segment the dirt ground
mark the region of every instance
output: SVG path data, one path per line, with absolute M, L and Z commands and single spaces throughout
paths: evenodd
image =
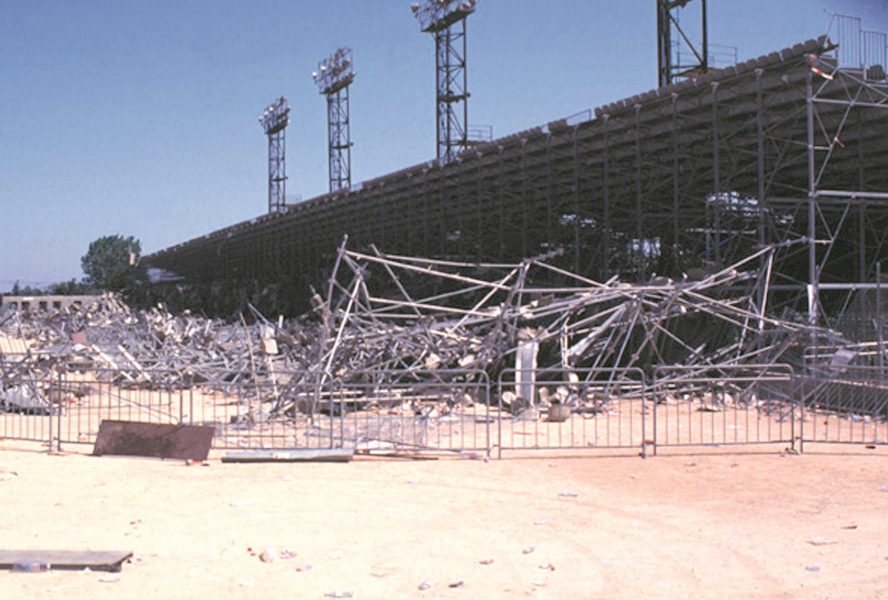
M 501 461 L 447 459 L 423 461 L 359 458 L 348 464 L 224 464 L 213 458 L 207 466 L 187 466 L 177 461 L 42 454 L 37 446 L 0 442 L 0 538 L 4 549 L 129 550 L 139 559 L 118 573 L 82 572 L 0 573 L 0 598 L 317 598 L 349 592 L 356 598 L 761 598 L 888 598 L 888 448 L 808 447 L 805 455 L 785 455 L 768 446 L 766 454 L 692 453 L 648 458 L 589 455 L 567 458 L 511 453 Z M 265 564 L 254 554 L 268 547 L 296 554 Z

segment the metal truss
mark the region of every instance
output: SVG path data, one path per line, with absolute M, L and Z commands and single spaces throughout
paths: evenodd
M 268 134 L 268 209 L 270 213 L 284 210 L 286 203 L 286 183 L 285 154 L 285 129 L 281 129 L 277 132 Z
M 349 87 L 345 86 L 337 91 L 327 94 L 329 165 L 329 189 L 331 193 L 342 190 L 347 190 L 351 184 L 351 150 L 349 104 Z
M 436 121 L 437 159 L 449 164 L 468 146 L 468 111 L 467 106 L 468 96 L 466 57 L 467 53 L 466 36 L 466 18 L 464 17 L 435 32 L 436 56 Z
M 259 120 L 268 138 L 268 213 L 279 212 L 286 209 L 286 183 L 287 179 L 285 165 L 285 131 L 289 121 L 290 108 L 285 97 L 281 97 L 265 109 Z
M 423 4 L 413 3 L 411 7 L 423 31 L 434 34 L 436 49 L 436 124 L 437 158 L 440 164 L 450 163 L 469 146 L 467 103 L 468 99 L 467 72 L 466 18 L 475 11 L 476 0 L 424 0 Z

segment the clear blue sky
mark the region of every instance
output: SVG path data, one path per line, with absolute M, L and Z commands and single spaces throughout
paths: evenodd
M 435 153 L 434 100 L 434 44 L 431 35 L 422 33 L 405 0 L 0 0 L 0 292 L 17 281 L 35 286 L 82 276 L 79 262 L 90 241 L 107 234 L 135 235 L 145 254 L 261 214 L 267 208 L 267 142 L 256 117 L 278 95 L 287 95 L 293 108 L 287 135 L 288 193 L 310 198 L 327 191 L 326 108 L 310 76 L 317 63 L 341 45 L 353 48 L 358 78 L 352 87 L 353 183 L 432 159 Z M 469 123 L 492 125 L 496 136 L 506 135 L 656 87 L 655 0 L 481 0 L 469 23 Z M 825 10 L 862 16 L 865 29 L 888 30 L 888 2 L 883 0 L 710 0 L 710 40 L 739 48 L 740 61 L 824 34 L 830 20 Z

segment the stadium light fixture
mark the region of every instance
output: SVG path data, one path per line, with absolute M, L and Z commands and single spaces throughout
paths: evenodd
M 411 6 L 411 10 L 419 21 L 423 32 L 432 32 L 441 30 L 473 13 L 476 7 L 477 0 L 426 0 L 422 3 L 414 2 Z
M 312 78 L 318 86 L 320 94 L 328 95 L 348 86 L 354 79 L 356 74 L 353 67 L 352 51 L 348 48 L 340 48 L 319 64 L 317 70 L 312 72 Z
M 273 134 L 284 129 L 288 125 L 290 108 L 286 98 L 282 96 L 277 100 L 266 108 L 258 119 L 266 134 Z
M 328 111 L 328 148 L 329 170 L 329 189 L 331 193 L 351 188 L 351 153 L 349 87 L 355 78 L 354 66 L 352 52 L 349 48 L 340 48 L 330 56 L 319 64 L 317 70 L 312 72 L 312 77 L 322 95 L 326 96 Z

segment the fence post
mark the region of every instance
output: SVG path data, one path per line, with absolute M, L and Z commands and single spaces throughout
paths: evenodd
M 797 400 L 791 403 L 790 408 L 791 419 L 790 420 L 791 440 L 791 444 L 790 448 L 795 451 L 796 447 L 796 415 L 798 407 L 798 403 Z M 790 389 L 792 390 L 796 389 L 794 378 L 794 374 L 790 373 Z M 800 439 L 799 442 L 801 444 Z
M 492 454 L 492 446 L 490 421 L 491 421 L 490 401 L 491 385 L 488 374 L 483 371 L 479 371 L 485 399 L 485 418 L 486 440 L 486 455 L 489 459 Z
M 658 436 L 657 399 L 659 380 L 659 368 L 655 367 L 653 375 L 653 382 L 651 390 L 651 405 L 653 414 L 652 421 L 652 434 L 650 438 L 653 443 L 653 456 L 657 456 L 658 444 Z
M 641 456 L 643 459 L 647 458 L 647 442 L 646 429 L 646 405 L 650 390 L 648 388 L 645 373 L 639 369 L 638 372 L 640 376 L 641 392 L 641 429 Z
M 48 398 L 47 423 L 48 429 L 47 433 L 48 439 L 48 453 L 52 454 L 55 441 L 53 434 L 54 430 L 53 425 L 53 420 L 54 404 L 53 399 L 60 396 L 60 385 L 59 387 L 60 372 L 56 373 L 51 371 L 50 382 L 50 386 L 48 392 Z M 58 410 L 61 411 L 62 402 L 58 401 Z
M 805 397 L 806 391 L 795 381 L 797 376 L 794 373 L 791 379 L 793 382 L 793 388 L 798 392 L 797 400 L 800 409 L 799 412 L 799 452 L 800 454 L 804 452 L 805 433 L 805 419 L 806 415 L 805 410 Z
M 57 423 L 56 438 L 56 451 L 60 453 L 62 451 L 61 442 L 62 418 L 63 403 L 61 400 L 62 380 L 64 369 L 61 369 L 57 374 L 56 384 L 60 400 L 58 404 L 56 423 Z M 53 411 L 52 402 L 50 402 L 49 412 L 50 442 L 49 452 L 52 453 L 52 415 Z M 50 399 L 52 399 L 53 395 L 51 390 Z
M 331 380 L 331 390 L 329 396 L 330 433 L 329 444 L 329 448 L 333 449 L 335 444 L 334 437 L 334 413 L 336 401 L 335 400 L 338 396 L 338 419 L 340 423 L 340 431 L 343 431 L 342 419 L 344 418 L 345 411 L 345 407 L 343 403 L 344 396 L 342 382 L 338 380 Z
M 497 446 L 498 454 L 497 458 L 501 460 L 502 456 L 503 439 L 502 432 L 503 407 L 502 404 L 502 385 L 503 371 L 498 376 L 496 393 L 497 397 Z

